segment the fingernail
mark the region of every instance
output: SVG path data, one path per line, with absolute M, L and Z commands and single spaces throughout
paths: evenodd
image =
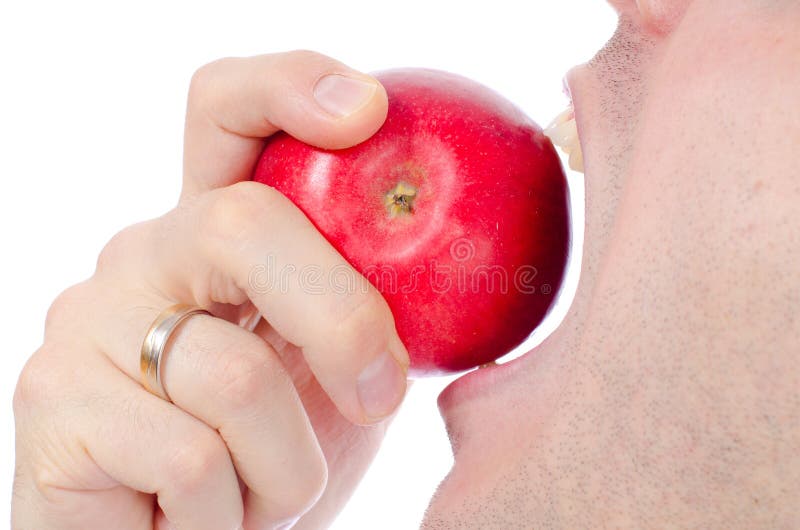
M 377 83 L 338 74 L 329 74 L 318 80 L 313 92 L 318 104 L 329 113 L 337 117 L 343 117 L 351 114 L 366 104 L 372 97 L 377 89 Z
M 383 352 L 362 371 L 357 380 L 357 389 L 359 398 L 367 418 L 372 421 L 381 419 L 392 413 L 401 401 L 406 389 L 406 372 L 389 352 Z

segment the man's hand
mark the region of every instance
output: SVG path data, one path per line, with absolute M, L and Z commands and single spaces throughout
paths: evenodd
M 48 314 L 45 341 L 24 368 L 15 395 L 17 458 L 12 520 L 14 529 L 240 529 L 285 528 L 306 514 L 301 525 L 316 527 L 329 523 L 361 477 L 382 438 L 385 423 L 403 397 L 408 356 L 395 331 L 390 310 L 376 289 L 340 297 L 310 294 L 294 286 L 285 291 L 263 292 L 249 284 L 249 273 L 272 253 L 297 266 L 350 267 L 291 202 L 270 187 L 248 181 L 266 137 L 281 129 L 309 143 L 326 148 L 343 148 L 365 140 L 381 126 L 387 111 L 386 94 L 378 82 L 329 58 L 308 51 L 223 60 L 202 67 L 192 79 L 186 123 L 183 188 L 179 205 L 165 216 L 124 229 L 102 250 L 94 276 L 60 295 Z M 214 316 L 194 315 L 173 333 L 163 363 L 163 381 L 172 403 L 151 394 L 139 385 L 139 351 L 148 327 L 162 310 L 178 302 L 204 307 Z

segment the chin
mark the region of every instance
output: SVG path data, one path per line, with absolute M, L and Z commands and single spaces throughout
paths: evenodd
M 532 524 L 540 518 L 539 501 L 542 497 L 537 490 L 541 481 L 535 476 L 534 467 L 529 465 L 531 443 L 520 440 L 515 447 L 499 447 L 487 454 L 482 454 L 474 447 L 465 450 L 445 480 L 441 483 L 426 512 L 421 528 L 431 530 L 463 528 L 515 530 L 532 528 Z
M 422 527 L 423 529 L 456 528 L 495 528 L 478 519 L 481 514 L 485 515 L 493 510 L 493 503 L 500 496 L 509 475 L 509 468 L 517 458 L 514 454 L 506 454 L 504 459 L 499 460 L 495 454 L 481 456 L 470 451 L 471 455 L 463 455 L 439 486 L 426 511 Z
M 509 362 L 472 371 L 451 383 L 439 396 L 439 406 L 453 449 L 454 463 L 450 472 L 440 485 L 428 509 L 425 528 L 437 528 L 433 521 L 450 519 L 443 514 L 462 514 L 477 503 L 489 502 L 521 468 L 521 464 L 532 459 L 553 423 L 553 414 L 564 383 L 569 377 L 560 347 L 562 333 L 557 331 L 537 347 L 524 355 Z
M 454 465 L 430 503 L 423 528 L 518 528 L 522 520 L 531 528 L 531 521 L 542 520 L 548 508 L 546 490 L 553 477 L 543 474 L 553 449 L 562 445 L 565 416 L 582 408 L 574 399 L 574 389 L 581 385 L 580 369 L 584 327 L 591 305 L 591 294 L 601 267 L 630 157 L 635 153 L 633 140 L 640 118 L 648 75 L 644 61 L 652 51 L 652 43 L 642 38 L 636 27 L 624 18 L 614 36 L 592 61 L 569 71 L 565 83 L 570 107 L 555 120 L 552 138 L 566 154 L 565 164 L 584 172 L 586 201 L 584 241 L 573 238 L 573 244 L 582 244 L 582 252 L 574 253 L 569 266 L 580 269 L 580 282 L 567 314 L 557 329 L 538 346 L 512 361 L 474 370 L 453 381 L 440 395 L 438 404 L 453 447 Z M 517 512 L 513 518 L 505 514 L 509 510 Z M 495 519 L 485 519 L 487 513 Z

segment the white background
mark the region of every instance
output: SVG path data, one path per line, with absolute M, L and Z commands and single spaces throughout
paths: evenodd
M 589 58 L 612 33 L 616 18 L 603 0 L 448 2 L 429 0 L 381 1 L 181 2 L 81 2 L 52 0 L 4 2 L 0 10 L 0 221 L 2 301 L 0 317 L 0 521 L 8 520 L 14 457 L 11 400 L 16 378 L 28 355 L 40 345 L 43 319 L 50 301 L 65 287 L 91 275 L 98 250 L 117 231 L 128 224 L 161 214 L 173 205 L 179 191 L 183 116 L 188 82 L 194 69 L 220 56 L 248 55 L 301 48 L 318 50 L 365 71 L 402 66 L 425 66 L 454 71 L 483 82 L 511 99 L 543 126 L 567 104 L 560 83 L 568 68 Z M 414 386 L 376 462 L 333 528 L 410 529 L 418 525 L 429 499 L 451 464 L 450 451 L 434 400 L 447 380 L 425 380 Z M 577 203 L 582 204 L 580 176 L 571 175 Z M 563 306 L 539 336 L 556 322 Z

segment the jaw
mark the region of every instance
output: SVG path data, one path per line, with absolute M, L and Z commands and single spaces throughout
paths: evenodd
M 640 313 L 618 310 L 626 305 L 642 312 L 641 290 L 629 286 L 657 284 L 658 278 L 674 278 L 675 267 L 653 268 L 653 262 L 670 265 L 651 245 L 666 231 L 651 210 L 654 204 L 679 205 L 683 210 L 660 219 L 685 219 L 696 187 L 712 185 L 703 176 L 719 174 L 720 160 L 742 162 L 736 150 L 709 157 L 698 149 L 693 160 L 669 140 L 693 135 L 684 149 L 702 146 L 721 132 L 731 134 L 762 127 L 755 141 L 770 141 L 759 150 L 785 149 L 787 164 L 791 164 L 792 114 L 784 105 L 797 92 L 770 81 L 769 71 L 777 71 L 776 50 L 742 44 L 740 48 L 756 56 L 724 54 L 721 46 L 705 59 L 718 62 L 703 69 L 693 54 L 677 54 L 674 50 L 705 49 L 709 30 L 716 29 L 720 40 L 750 37 L 747 32 L 731 32 L 729 24 L 712 27 L 704 17 L 685 18 L 678 37 L 698 39 L 676 44 L 668 61 L 660 61 L 667 48 L 624 18 L 612 42 L 590 63 L 572 71 L 569 77 L 586 165 L 587 228 L 581 283 L 572 309 L 555 336 L 553 352 L 536 352 L 515 362 L 526 363 L 519 377 L 457 415 L 461 424 L 455 466 L 431 504 L 424 528 L 504 528 L 561 526 L 579 528 L 595 526 L 642 527 L 650 518 L 668 510 L 677 526 L 707 526 L 713 510 L 726 507 L 729 522 L 742 521 L 758 509 L 774 523 L 780 515 L 766 507 L 763 493 L 770 490 L 754 469 L 785 481 L 771 486 L 776 499 L 794 501 L 794 459 L 788 450 L 776 456 L 776 446 L 759 447 L 764 437 L 746 438 L 774 427 L 774 415 L 789 402 L 785 393 L 766 417 L 744 392 L 759 363 L 747 357 L 740 367 L 732 361 L 711 372 L 703 362 L 718 367 L 718 358 L 704 358 L 705 344 L 695 342 L 698 335 L 687 323 L 706 322 L 704 314 L 686 317 L 711 299 L 715 307 L 742 307 L 741 302 L 720 304 L 720 300 L 740 295 L 733 281 L 719 283 L 721 292 L 689 305 L 667 284 L 659 294 L 646 293 L 670 308 L 682 308 L 667 333 L 657 330 L 650 337 L 636 325 Z M 707 189 L 706 201 L 694 209 L 696 227 L 714 218 L 728 221 L 741 205 L 723 203 L 740 197 Z M 786 363 L 759 391 L 796 388 L 796 373 Z M 699 245 L 696 277 L 707 278 L 713 245 Z M 733 326 L 723 319 L 720 336 L 730 337 L 753 328 L 754 318 Z M 693 377 L 704 375 L 717 391 L 694 396 Z M 769 110 L 748 108 L 753 93 L 784 107 Z M 778 137 L 773 123 L 765 127 L 764 116 L 780 117 L 790 134 Z M 728 168 L 723 177 L 757 175 L 764 168 Z M 686 351 L 692 355 L 673 355 L 682 325 L 686 327 Z M 723 261 L 732 267 L 731 279 L 741 279 L 739 268 L 751 255 Z M 534 360 L 557 358 L 556 368 L 544 369 Z M 720 116 L 737 127 L 720 131 L 714 119 Z M 779 262 L 780 271 L 760 279 L 785 278 L 789 268 Z M 762 205 L 751 214 L 763 217 L 775 210 L 776 198 L 771 209 Z M 713 396 L 727 396 L 704 410 L 698 406 Z M 743 93 L 738 85 L 746 73 L 753 87 Z M 782 167 L 774 175 L 795 176 L 794 166 Z M 671 238 L 668 244 L 679 251 L 687 238 Z M 747 496 L 748 491 L 761 491 L 759 508 Z M 764 37 L 777 46 L 774 23 Z M 680 120 L 675 114 L 679 104 L 691 104 Z M 733 101 L 713 97 L 723 87 Z M 732 467 L 731 454 L 749 463 Z M 729 59 L 728 70 L 718 71 L 720 59 Z M 752 148 L 752 136 L 734 138 Z M 725 213 L 711 218 L 707 204 Z M 783 244 L 760 254 L 774 257 Z M 561 390 L 541 390 L 557 381 Z M 796 303 L 780 314 L 796 314 Z M 768 286 L 747 292 L 771 293 Z M 685 258 L 678 272 L 688 275 Z M 640 262 L 630 260 L 635 245 Z M 753 426 L 754 417 L 771 423 Z M 721 480 L 710 484 L 708 472 Z M 695 174 L 686 173 L 687 159 Z M 742 426 L 732 439 L 731 428 Z M 775 339 L 774 326 L 766 337 Z M 687 181 L 676 185 L 677 176 Z
M 531 488 L 541 480 L 535 462 L 557 438 L 553 432 L 557 426 L 561 400 L 569 398 L 574 372 L 573 359 L 561 348 L 567 331 L 562 326 L 531 352 L 508 363 L 511 369 L 493 388 L 447 407 L 443 414 L 453 450 L 454 463 L 450 472 L 440 485 L 428 508 L 423 528 L 432 530 L 442 528 L 518 528 L 521 521 L 532 521 L 538 508 Z M 491 506 L 513 505 L 516 512 L 508 512 L 508 518 L 497 522 L 498 511 Z
M 515 373 L 492 390 L 449 411 L 446 420 L 454 449 L 455 465 L 440 486 L 428 509 L 423 527 L 431 529 L 456 527 L 515 528 L 523 521 L 540 520 L 546 499 L 536 497 L 527 489 L 550 479 L 535 462 L 548 445 L 552 448 L 559 437 L 554 431 L 560 404 L 569 398 L 570 381 L 574 379 L 581 361 L 575 357 L 581 348 L 583 332 L 593 289 L 602 266 L 631 155 L 630 151 L 638 130 L 637 118 L 643 105 L 646 91 L 646 59 L 653 54 L 656 46 L 632 20 L 623 16 L 617 31 L 606 47 L 590 62 L 572 70 L 567 79 L 574 107 L 553 124 L 551 135 L 571 156 L 575 169 L 584 163 L 586 194 L 585 239 L 580 283 L 573 303 L 562 325 L 535 350 L 516 360 Z M 488 515 L 497 518 L 501 512 L 485 507 L 499 504 L 509 507 L 508 520 L 481 520 Z

